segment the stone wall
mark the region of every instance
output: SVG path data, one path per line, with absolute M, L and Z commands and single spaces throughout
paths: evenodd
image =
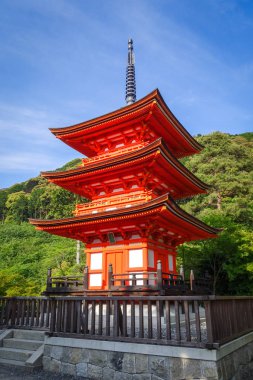
M 253 335 L 247 340 L 240 338 L 242 341 L 236 340 L 234 345 L 230 343 L 217 350 L 208 350 L 204 349 L 166 346 L 136 344 L 117 342 L 111 342 L 49 337 L 46 338 L 44 353 L 43 364 L 44 369 L 48 371 L 71 375 L 86 379 L 120 380 L 176 380 L 191 379 L 214 380 L 253 380 Z
M 217 361 L 217 365 L 218 379 L 221 380 L 253 380 L 253 341 L 232 352 Z

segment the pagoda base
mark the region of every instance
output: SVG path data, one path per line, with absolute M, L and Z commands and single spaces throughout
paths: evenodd
M 61 296 L 65 297 L 70 296 L 96 296 L 100 297 L 123 296 L 163 296 L 196 295 L 200 295 L 211 294 L 210 286 L 210 282 L 202 280 L 196 281 L 190 284 L 191 283 L 187 281 L 183 281 L 172 284 L 169 286 L 164 283 L 161 287 L 149 285 L 149 286 L 144 285 L 142 286 L 114 286 L 109 289 L 88 289 L 82 285 L 77 287 L 75 286 L 54 286 L 52 283 L 41 295 L 48 296 Z M 64 277 L 65 283 L 66 281 L 66 277 Z

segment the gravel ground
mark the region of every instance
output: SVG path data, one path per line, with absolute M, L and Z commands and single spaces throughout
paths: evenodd
M 20 368 L 16 367 L 0 366 L 0 380 L 75 380 L 84 380 L 84 378 L 70 376 L 68 375 L 58 374 L 54 374 L 40 370 L 36 370 L 31 372 L 29 369 L 20 367 Z

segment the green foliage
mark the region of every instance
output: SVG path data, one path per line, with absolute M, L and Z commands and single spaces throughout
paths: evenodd
M 5 218 L 6 208 L 6 203 L 8 195 L 8 192 L 4 190 L 2 191 L 0 191 L 0 219 L 2 222 Z
M 86 200 L 77 195 L 71 193 L 50 183 L 42 177 L 36 177 L 22 183 L 16 184 L 5 190 L 0 190 L 0 220 L 7 222 L 11 222 L 20 223 L 26 221 L 30 218 L 43 218 L 47 219 L 71 216 L 77 202 L 85 202 Z M 81 161 L 80 159 L 74 159 L 59 169 L 61 171 L 72 169 L 80 165 Z
M 244 138 L 249 141 L 252 141 L 253 139 L 253 132 L 246 132 L 239 135 L 237 135 L 235 136 L 240 136 Z
M 252 224 L 253 212 L 253 190 L 252 186 L 253 178 L 253 143 L 249 143 L 244 137 L 236 137 L 217 132 L 210 135 L 202 136 L 196 139 L 206 148 L 199 154 L 183 160 L 188 169 L 204 182 L 210 184 L 211 188 L 207 196 L 200 195 L 187 202 L 185 206 L 185 210 L 196 215 L 203 209 L 218 209 L 223 211 L 227 216 L 232 215 L 234 220 L 240 223 Z
M 76 250 L 76 241 L 55 236 L 35 230 L 34 227 L 27 223 L 28 218 L 59 218 L 71 216 L 77 202 L 86 201 L 78 196 L 47 182 L 43 177 L 36 177 L 22 183 L 11 186 L 10 189 L 0 190 L 0 219 L 2 223 L 0 226 L 0 260 L 1 264 L 0 271 L 0 295 L 5 295 L 9 296 L 16 295 L 40 295 L 44 289 L 46 284 L 46 276 L 48 267 L 53 268 L 53 275 L 66 275 L 72 273 L 80 273 L 84 264 L 85 255 L 80 255 L 83 259 L 80 265 L 75 264 Z M 80 159 L 76 159 L 65 165 L 60 170 L 65 170 L 80 165 Z
M 76 168 L 76 167 L 81 165 L 81 159 L 77 159 L 79 158 L 75 159 L 67 163 L 60 168 L 56 169 L 56 171 L 63 171 L 70 170 Z
M 33 295 L 40 295 L 45 288 L 47 271 L 48 267 L 53 268 L 53 276 L 66 275 L 72 273 L 80 273 L 84 264 L 84 255 L 82 255 L 83 260 L 80 266 L 75 264 L 76 252 L 76 241 L 55 236 L 40 231 L 36 231 L 33 226 L 27 223 L 23 223 L 19 225 L 7 223 L 0 226 L 0 239 L 1 243 L 0 256 L 1 267 L 0 268 L 0 295 L 12 296 L 14 295 L 18 296 L 24 295 L 28 296 Z
M 18 192 L 12 193 L 8 195 L 5 205 L 7 212 L 6 222 L 13 222 L 20 223 L 27 220 L 28 216 L 28 207 L 29 197 L 24 191 L 20 191 Z
M 214 294 L 252 294 L 253 290 L 253 232 L 242 226 L 239 226 L 221 212 L 217 210 L 210 212 L 202 218 L 204 222 L 215 227 L 222 229 L 218 238 L 182 244 L 178 249 L 179 254 L 178 258 L 184 265 L 187 278 L 192 268 L 194 270 L 196 278 L 201 277 L 207 270 L 212 279 L 212 289 Z
M 185 264 L 187 277 L 191 268 L 196 272 L 196 276 L 201 276 L 206 270 L 213 276 L 213 292 L 220 294 L 253 294 L 253 249 L 252 245 L 253 235 L 252 229 L 253 215 L 253 168 L 252 151 L 253 145 L 247 133 L 247 140 L 243 135 L 233 136 L 217 132 L 210 135 L 197 137 L 197 139 L 205 148 L 200 154 L 184 159 L 184 164 L 201 180 L 211 185 L 208 195 L 201 195 L 181 202 L 181 208 L 212 226 L 222 228 L 219 238 L 193 242 L 185 244 L 178 248 L 179 254 L 178 261 Z

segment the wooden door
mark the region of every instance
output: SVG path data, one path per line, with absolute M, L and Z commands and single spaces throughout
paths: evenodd
M 106 254 L 107 258 L 107 266 L 106 264 L 107 271 L 105 272 L 108 272 L 108 268 L 109 264 L 112 264 L 113 270 L 113 274 L 122 274 L 126 271 L 125 270 L 123 262 L 123 252 L 121 251 L 111 251 Z M 120 276 L 118 276 L 115 278 L 119 280 L 117 281 L 116 280 L 115 286 L 119 286 L 119 281 Z
M 162 267 L 162 271 L 164 272 L 168 272 L 168 255 L 166 254 L 161 254 L 160 253 L 159 258 L 161 261 Z

